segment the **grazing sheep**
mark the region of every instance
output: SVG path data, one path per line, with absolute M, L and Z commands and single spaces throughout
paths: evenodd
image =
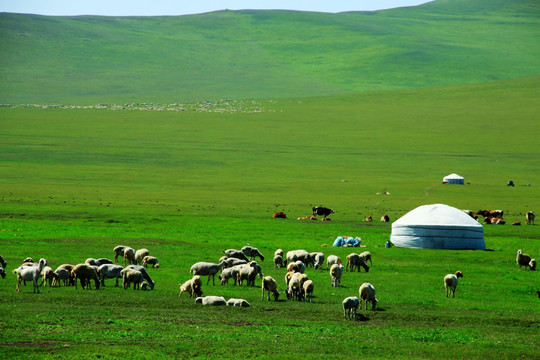
M 308 265 L 313 265 L 313 262 L 311 257 L 309 253 L 305 250 L 299 249 L 301 250 L 294 250 L 287 252 L 286 259 L 286 264 L 289 264 L 298 260 L 300 260 L 303 264 Z
M 332 287 L 339 287 L 340 281 L 342 275 L 343 269 L 343 265 L 340 263 L 336 264 L 333 264 L 330 269 L 330 273 L 332 282 Z
M 285 266 L 284 263 L 283 257 L 279 255 L 275 255 L 273 259 L 274 264 L 274 268 L 283 268 Z
M 135 290 L 140 289 L 141 284 L 144 282 L 144 277 L 142 273 L 140 271 L 132 269 L 127 269 L 127 268 L 121 271 L 121 272 L 123 280 L 122 284 L 124 289 L 125 289 L 129 288 L 131 283 L 133 283 L 133 289 Z
M 230 267 L 228 268 L 224 268 L 218 278 L 220 281 L 222 286 L 226 284 L 228 284 L 229 279 L 234 278 L 235 286 L 236 284 L 236 276 L 237 272 L 235 268 L 234 267 Z
M 267 297 L 268 302 L 270 299 L 270 293 L 272 293 L 274 298 L 274 301 L 277 301 L 280 294 L 277 288 L 277 283 L 275 279 L 273 277 L 269 276 L 265 276 L 262 281 L 261 290 L 262 288 L 262 295 L 261 300 L 265 299 L 264 298 L 264 293 L 265 289 L 268 292 Z
M 529 262 L 529 266 L 530 270 L 535 271 L 536 269 L 536 261 L 535 259 L 531 259 L 530 264 Z
M 264 257 L 261 252 L 257 248 L 250 246 L 243 246 L 241 250 L 246 256 L 250 258 L 250 260 L 254 260 L 257 256 L 258 257 L 262 260 L 260 261 L 264 261 Z
M 255 281 L 257 274 L 262 280 L 263 276 L 262 270 L 259 264 L 258 265 L 254 260 L 247 265 L 241 267 L 237 275 L 237 283 L 242 286 L 243 280 L 247 280 L 247 286 L 255 286 Z
M 362 301 L 365 301 L 365 308 L 367 311 L 368 302 L 371 302 L 372 306 L 372 310 L 376 310 L 375 309 L 378 302 L 377 298 L 375 296 L 376 292 L 375 289 L 372 284 L 368 283 L 364 283 L 360 286 L 359 290 L 360 300 L 360 308 L 361 306 Z
M 113 261 L 107 258 L 98 258 L 97 260 L 101 265 L 106 264 L 113 264 Z
M 126 266 L 126 263 L 131 264 L 137 265 L 137 262 L 135 258 L 135 251 L 133 248 L 127 247 L 124 250 L 124 266 Z
M 114 261 L 117 262 L 118 262 L 118 257 L 120 257 L 124 258 L 124 251 L 127 246 L 119 245 L 120 246 L 116 246 L 113 250 L 115 253 L 115 257 Z
M 227 301 L 227 305 L 230 306 L 246 307 L 250 307 L 250 305 L 245 299 L 241 299 L 231 298 Z
M 292 277 L 299 279 L 301 283 L 301 285 L 303 285 L 305 281 L 309 280 L 308 276 L 307 275 L 303 273 L 296 272 L 292 274 L 291 278 L 294 278 Z
M 62 280 L 64 285 L 65 286 L 70 284 L 71 280 L 71 275 L 70 271 L 64 268 L 58 267 L 55 271 L 56 277 L 54 278 L 52 286 L 60 286 L 60 280 Z
M 234 249 L 229 249 L 227 250 L 222 250 L 222 252 L 226 254 L 229 258 L 235 258 L 247 261 L 248 262 L 250 261 L 242 251 Z
M 144 258 L 144 257 L 149 255 L 149 250 L 145 248 L 141 249 L 138 249 L 135 253 L 135 264 L 141 264 Z
M 281 249 L 277 249 L 274 254 L 274 256 L 278 256 L 278 255 L 282 257 L 283 259 L 284 255 L 284 251 Z
M 199 304 L 215 306 L 223 306 L 227 305 L 227 302 L 224 297 L 218 296 L 207 296 L 205 297 L 197 297 L 195 301 L 195 303 Z
M 370 252 L 369 251 L 365 251 L 359 254 L 367 265 L 367 261 L 369 260 L 370 264 L 371 267 L 372 265 L 372 257 Z
M 99 274 L 100 282 L 102 286 L 105 286 L 104 280 L 110 278 L 115 278 L 116 280 L 115 287 L 119 287 L 119 280 L 122 276 L 121 272 L 124 268 L 122 266 L 114 264 L 103 264 L 98 268 L 99 270 Z
M 346 319 L 355 319 L 357 310 L 359 308 L 360 302 L 358 298 L 359 297 L 353 296 L 352 297 L 348 297 L 344 299 L 342 303 L 343 307 L 344 317 Z
M 329 255 L 327 259 L 327 266 L 326 270 L 327 270 L 334 264 L 336 264 L 341 263 L 341 259 L 338 256 L 334 255 Z
M 224 261 L 225 261 L 225 268 L 229 268 L 237 265 L 241 265 L 249 263 L 249 261 L 243 260 L 236 258 L 229 258 L 225 256 L 221 257 L 223 258 L 220 258 L 219 262 Z
M 32 257 L 29 257 L 25 258 L 22 262 L 22 264 L 34 264 L 35 262 Z
M 145 267 L 148 267 L 148 265 L 152 265 L 153 268 L 159 268 L 160 266 L 160 265 L 157 258 L 153 256 L 145 256 L 142 261 L 142 265 Z
M 74 279 L 75 283 L 75 288 L 77 288 L 77 279 L 79 279 L 83 289 L 91 289 L 91 285 L 90 280 L 94 280 L 96 289 L 99 289 L 100 283 L 96 269 L 92 266 L 85 263 L 81 264 L 78 264 L 73 267 L 71 274 Z
M 22 281 L 33 281 L 33 293 L 39 293 L 38 283 L 38 279 L 40 278 L 42 270 L 47 264 L 47 260 L 42 258 L 37 264 L 27 265 L 22 265 L 16 269 L 15 268 L 12 272 L 17 275 L 17 280 L 16 291 L 20 293 L 20 285 Z
M 531 256 L 522 253 L 522 250 L 518 250 L 517 253 L 516 262 L 518 263 L 519 267 L 520 270 L 522 265 L 523 266 L 529 267 L 529 265 L 531 261 Z
M 53 280 L 56 279 L 57 275 L 56 274 L 51 267 L 47 266 L 45 266 L 42 270 L 41 275 L 42 273 L 42 281 L 40 285 L 41 286 L 42 285 L 47 286 L 47 282 L 49 286 L 52 286 Z
M 302 273 L 304 273 L 306 267 L 302 261 L 298 260 L 289 264 L 287 270 L 290 271 Z
M 55 272 L 60 269 L 64 269 L 68 271 L 69 273 L 69 284 L 67 285 L 71 286 L 75 285 L 75 279 L 73 275 L 72 276 L 72 271 L 75 266 L 71 264 L 63 264 L 59 266 L 58 267 Z
M 312 259 L 313 265 L 315 269 L 321 269 L 325 259 L 325 257 L 324 253 L 320 252 L 311 252 L 310 255 Z
M 287 297 L 290 301 L 291 300 L 295 299 L 299 301 L 301 300 L 302 287 L 301 283 L 299 279 L 295 277 L 292 277 L 289 282 L 288 289 Z
M 155 282 L 153 281 L 144 267 L 140 265 L 130 265 L 125 268 L 127 269 L 133 269 L 138 271 L 141 272 L 144 278 L 149 284 L 151 290 L 153 290 L 155 286 Z
M 202 282 L 199 275 L 195 275 L 192 279 L 190 279 L 180 286 L 180 290 L 179 297 L 183 294 L 182 293 L 186 292 L 192 297 L 196 296 L 197 297 L 201 297 L 202 295 Z
M 302 296 L 303 294 L 303 300 L 306 301 L 309 296 L 309 302 L 313 301 L 312 300 L 313 293 L 314 289 L 314 284 L 312 280 L 307 280 L 303 283 L 302 288 L 303 286 L 303 291 Z
M 453 298 L 454 296 L 455 298 L 455 291 L 458 284 L 458 278 L 463 277 L 462 271 L 458 271 L 454 274 L 447 274 L 444 278 L 444 285 L 446 289 L 446 294 L 447 298 L 451 292 Z
M 290 271 L 292 272 L 287 272 L 285 276 L 285 278 L 286 288 L 288 289 L 289 284 L 290 280 L 294 274 L 294 272 Z
M 351 272 L 355 272 L 355 267 L 360 273 L 360 267 L 363 267 L 366 272 L 369 272 L 369 268 L 362 257 L 358 254 L 356 253 L 352 253 L 348 255 L 347 256 L 346 272 L 349 268 Z
M 222 261 L 218 264 L 206 262 L 199 262 L 194 264 L 190 269 L 190 273 L 193 275 L 199 275 L 208 276 L 207 284 L 208 286 L 210 277 L 211 275 L 213 280 L 213 285 L 215 285 L 215 279 L 214 281 L 215 274 L 224 268 L 226 262 Z

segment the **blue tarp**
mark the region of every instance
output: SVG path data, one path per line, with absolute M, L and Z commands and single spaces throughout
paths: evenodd
M 361 238 L 357 237 L 355 238 L 347 236 L 343 237 L 344 236 L 338 236 L 334 242 L 333 245 L 335 247 L 341 247 L 346 245 L 352 247 L 356 247 L 360 246 Z

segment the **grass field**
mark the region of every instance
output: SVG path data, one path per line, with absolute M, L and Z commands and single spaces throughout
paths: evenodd
M 4 305 L 0 310 L 4 330 L 0 336 L 0 352 L 9 358 L 229 358 L 317 358 L 393 358 L 534 359 L 540 357 L 538 315 L 538 273 L 516 268 L 515 257 L 517 248 L 538 257 L 539 226 L 484 226 L 486 246 L 493 251 L 448 251 L 384 248 L 392 228 L 376 220 L 385 212 L 394 220 L 419 205 L 439 202 L 460 208 L 503 208 L 508 222 L 524 221 L 524 212 L 539 209 L 538 173 L 538 76 L 478 85 L 341 96 L 257 101 L 262 112 L 169 112 L 121 110 L 0 108 L 0 165 L 4 171 L 0 183 L 0 252 L 9 262 L 6 279 L 0 280 L 0 294 Z M 15 293 L 15 276 L 10 272 L 26 257 L 47 258 L 52 268 L 64 263 L 79 263 L 90 257 L 113 257 L 113 247 L 120 244 L 149 249 L 160 260 L 161 268 L 148 270 L 156 282 L 156 290 L 144 292 L 114 288 L 110 280 L 105 288 L 89 291 L 71 288 L 41 288 L 41 294 L 33 295 L 30 285 Z M 261 301 L 260 288 L 203 285 L 204 294 L 245 298 L 253 305 L 248 309 L 210 308 L 195 305 L 192 298 L 178 296 L 178 285 L 189 278 L 189 266 L 198 261 L 217 261 L 223 248 L 240 248 L 248 243 L 259 248 L 267 258 L 262 264 L 264 274 L 276 278 L 282 295 L 279 303 Z M 332 289 L 327 271 L 306 271 L 316 284 L 313 304 L 285 301 L 282 270 L 275 270 L 270 261 L 276 248 L 318 250 L 344 258 L 352 249 L 328 247 L 338 235 L 360 236 L 375 260 L 370 273 L 344 273 L 342 287 Z M 358 321 L 343 321 L 340 301 L 356 294 L 362 282 L 370 282 L 377 288 L 378 311 L 362 311 Z M 295 217 L 309 215 L 312 205 L 328 205 L 336 210 L 331 222 L 301 222 Z M 443 275 L 458 270 L 464 273 L 454 298 L 446 299 L 442 281 Z M 464 176 L 469 186 L 443 186 L 441 178 L 454 171 Z M 290 216 L 285 220 L 271 219 L 272 212 L 283 210 Z M 360 222 L 367 214 L 376 218 L 373 223 Z M 517 187 L 505 186 L 511 178 Z M 376 195 L 385 189 L 390 195 Z

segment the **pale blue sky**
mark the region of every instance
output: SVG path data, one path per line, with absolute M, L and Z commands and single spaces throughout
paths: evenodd
M 368 11 L 407 6 L 413 6 L 428 2 L 429 0 L 298 0 L 263 0 L 259 1 L 239 0 L 212 0 L 208 1 L 202 0 L 0 0 L 0 12 L 7 12 L 48 15 L 93 15 L 126 16 L 180 15 L 200 13 L 226 9 L 234 10 L 247 9 L 280 9 L 325 12 L 362 11 Z

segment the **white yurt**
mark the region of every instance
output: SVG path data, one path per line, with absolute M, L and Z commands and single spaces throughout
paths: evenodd
M 485 250 L 485 245 L 482 225 L 470 216 L 460 210 L 450 206 L 442 204 L 434 204 L 417 207 L 397 220 L 392 225 L 392 230 L 390 240 L 392 244 L 398 247 L 411 248 L 448 249 L 472 249 Z
M 453 174 L 448 175 L 443 178 L 443 184 L 464 184 L 464 177 L 461 176 L 457 174 L 453 173 Z

